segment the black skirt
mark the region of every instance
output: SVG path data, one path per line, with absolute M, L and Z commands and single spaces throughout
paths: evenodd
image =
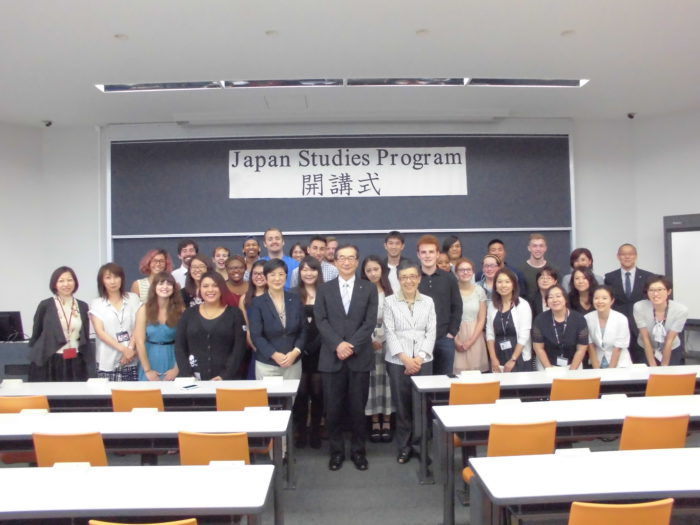
M 83 354 L 79 353 L 74 359 L 63 359 L 62 354 L 54 353 L 43 366 L 39 366 L 33 363 L 30 364 L 29 373 L 29 382 L 52 382 L 75 381 L 86 381 L 88 378 L 87 368 Z

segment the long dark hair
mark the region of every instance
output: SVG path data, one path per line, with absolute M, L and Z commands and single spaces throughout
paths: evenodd
M 249 285 L 244 297 L 244 300 L 246 307 L 251 306 L 252 300 L 256 293 L 256 286 L 253 282 L 252 277 L 253 272 L 257 267 L 264 268 L 265 264 L 268 261 L 259 259 L 253 263 L 250 270 L 249 281 Z
M 306 286 L 301 277 L 301 272 L 304 267 L 307 267 L 317 272 L 317 278 L 314 284 L 317 288 L 324 283 L 324 279 L 321 264 L 315 257 L 307 256 L 300 261 L 298 268 L 298 288 L 297 290 L 303 304 L 306 304 L 308 297 L 308 291 Z
M 497 310 L 501 309 L 503 305 L 502 298 L 497 289 L 496 283 L 500 275 L 506 275 L 511 280 L 513 287 L 511 300 L 512 304 L 517 306 L 519 303 L 519 288 L 517 276 L 509 269 L 504 267 L 498 270 L 494 276 L 494 280 L 492 296 L 492 303 Z
M 389 271 L 387 264 L 377 255 L 369 255 L 363 260 L 362 264 L 361 279 L 369 281 L 365 273 L 365 268 L 368 262 L 374 262 L 380 265 L 381 271 L 379 283 L 386 297 L 392 295 L 393 291 L 388 277 Z
M 197 286 L 191 274 L 191 269 L 189 269 L 186 276 L 185 286 L 184 289 L 188 293 L 190 297 L 197 297 Z M 191 266 L 194 261 L 198 261 L 204 263 L 207 268 L 205 274 L 214 270 L 214 268 L 209 258 L 203 255 L 198 254 L 192 257 L 189 263 L 191 268 Z M 202 278 L 204 275 L 202 273 Z
M 580 300 L 580 293 L 574 285 L 574 279 L 576 272 L 581 272 L 584 277 L 589 283 L 589 289 L 588 291 L 590 304 L 593 305 L 593 291 L 597 288 L 598 284 L 596 279 L 591 269 L 583 266 L 578 266 L 572 271 L 570 282 L 570 290 L 568 295 L 569 303 L 572 309 L 580 312 L 583 311 Z
M 149 324 L 157 324 L 159 311 L 157 294 L 155 289 L 157 285 L 163 282 L 169 282 L 173 287 L 173 293 L 168 299 L 168 303 L 166 309 L 167 314 L 166 319 L 166 324 L 171 327 L 176 326 L 185 308 L 179 286 L 173 277 L 169 272 L 161 272 L 154 275 L 153 280 L 149 289 L 147 300 L 145 306 L 146 319 Z

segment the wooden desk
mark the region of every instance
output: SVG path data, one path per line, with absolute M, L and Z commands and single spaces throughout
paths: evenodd
M 672 497 L 678 502 L 698 504 L 700 496 L 700 487 L 695 466 L 700 465 L 700 449 L 696 448 L 679 449 L 591 452 L 566 450 L 564 454 L 478 458 L 469 460 L 475 474 L 470 487 L 470 525 L 484 525 L 492 523 L 492 519 L 499 516 L 499 507 L 538 505 L 538 509 L 543 506 L 558 504 L 567 504 L 573 501 L 599 501 L 657 499 Z
M 429 404 L 447 404 L 450 385 L 454 382 L 501 381 L 501 398 L 518 398 L 522 400 L 539 400 L 548 398 L 554 377 L 579 378 L 601 377 L 601 394 L 622 393 L 630 395 L 644 395 L 649 373 L 664 373 L 673 374 L 694 373 L 699 375 L 695 392 L 700 392 L 700 365 L 687 365 L 685 366 L 661 367 L 652 368 L 644 367 L 602 369 L 585 369 L 573 371 L 567 371 L 563 374 L 553 375 L 545 371 L 508 373 L 509 374 L 476 374 L 465 379 L 453 378 L 444 375 L 432 376 L 412 376 L 414 402 L 421 406 L 421 419 L 418 423 L 421 430 L 420 458 L 418 478 L 421 483 L 434 483 L 428 460 L 430 446 L 428 441 L 429 433 Z
M 281 503 L 282 467 L 282 438 L 286 436 L 290 426 L 291 412 L 282 410 L 262 412 L 258 410 L 237 412 L 159 412 L 153 413 L 133 412 L 119 412 L 23 414 L 0 414 L 0 443 L 12 450 L 33 450 L 32 433 L 67 433 L 100 432 L 108 449 L 178 448 L 178 431 L 190 431 L 212 433 L 246 432 L 252 437 L 274 437 L 273 452 L 273 461 L 276 468 L 274 486 L 275 524 L 282 525 Z
M 618 434 L 625 417 L 629 415 L 659 416 L 683 414 L 690 414 L 691 430 L 700 430 L 700 396 L 670 396 L 666 397 L 642 397 L 565 401 L 549 401 L 522 403 L 510 401 L 486 405 L 462 405 L 433 407 L 436 416 L 437 440 L 440 450 L 440 462 L 444 476 L 444 525 L 454 524 L 454 486 L 455 478 L 453 432 L 461 432 L 467 443 L 487 442 L 489 426 L 493 423 L 520 423 L 553 420 L 557 420 L 557 436 L 572 439 Z
M 145 466 L 53 468 L 0 468 L 0 484 L 3 488 L 3 496 L 0 500 L 0 520 L 73 517 L 94 518 L 108 518 L 130 516 L 181 516 L 188 517 L 210 515 L 249 514 L 254 523 L 259 523 L 258 515 L 262 513 L 273 477 L 273 465 L 250 465 L 244 466 L 212 465 L 208 466 Z M 108 487 L 129 486 L 127 497 L 118 497 L 118 492 Z

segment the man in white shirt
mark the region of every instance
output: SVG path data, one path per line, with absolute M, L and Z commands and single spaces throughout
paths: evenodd
M 192 239 L 183 239 L 178 244 L 178 257 L 181 261 L 181 266 L 173 271 L 172 274 L 174 278 L 180 287 L 180 288 L 184 288 L 191 259 L 198 254 L 199 250 L 197 242 Z
M 388 279 L 394 292 L 400 290 L 400 285 L 397 273 L 397 268 L 400 262 L 407 259 L 402 256 L 405 245 L 405 241 L 404 237 L 399 231 L 393 230 L 388 233 L 385 239 L 384 246 L 387 253 L 385 261 L 389 270 Z

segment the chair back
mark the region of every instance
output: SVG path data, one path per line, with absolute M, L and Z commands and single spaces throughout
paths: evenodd
M 601 377 L 593 377 L 591 378 L 554 378 L 551 386 L 550 397 L 550 401 L 563 400 L 592 399 L 597 399 L 600 395 L 600 389 Z
M 500 398 L 500 381 L 489 381 L 487 382 L 481 382 L 465 383 L 457 382 L 451 383 L 450 387 L 449 404 L 454 405 L 483 404 L 488 404 L 493 403 Z
M 24 409 L 49 409 L 49 405 L 47 397 L 43 395 L 39 395 L 35 396 L 6 396 L 0 397 L 0 413 L 17 413 Z
M 160 521 L 156 523 L 143 523 L 140 525 L 197 525 L 197 520 L 194 518 L 189 518 L 191 519 L 172 521 Z M 110 521 L 90 520 L 87 525 L 129 525 L 126 523 L 118 523 L 115 521 Z
M 249 389 L 232 389 L 216 388 L 216 406 L 218 411 L 241 411 L 248 407 L 264 407 L 269 405 L 267 389 L 263 388 Z
M 208 434 L 182 431 L 178 434 L 180 453 L 180 464 L 185 465 L 207 465 L 212 461 L 244 461 L 246 465 L 250 463 L 250 457 L 247 433 Z
M 509 456 L 543 454 L 550 454 L 554 452 L 556 436 L 556 421 L 519 424 L 507 424 L 495 423 L 490 426 L 487 450 L 487 456 Z
M 155 408 L 159 411 L 164 411 L 164 403 L 162 393 L 160 389 L 137 390 L 123 389 L 112 389 L 112 404 L 114 412 L 129 412 L 135 408 Z
M 88 462 L 93 466 L 107 466 L 108 462 L 103 440 L 100 432 L 80 434 L 45 434 L 33 433 L 34 448 L 38 467 L 49 467 L 58 462 Z
M 697 377 L 693 372 L 688 374 L 650 374 L 647 384 L 646 391 L 646 396 L 659 396 L 682 395 L 694 395 Z
M 672 497 L 661 500 L 643 503 L 629 504 L 604 504 L 577 502 L 572 502 L 568 525 L 669 525 L 671 520 L 671 514 L 674 501 Z
M 685 448 L 689 422 L 689 415 L 680 415 L 665 417 L 651 417 L 627 416 L 624 421 L 620 438 L 620 450 L 656 449 L 669 448 Z

